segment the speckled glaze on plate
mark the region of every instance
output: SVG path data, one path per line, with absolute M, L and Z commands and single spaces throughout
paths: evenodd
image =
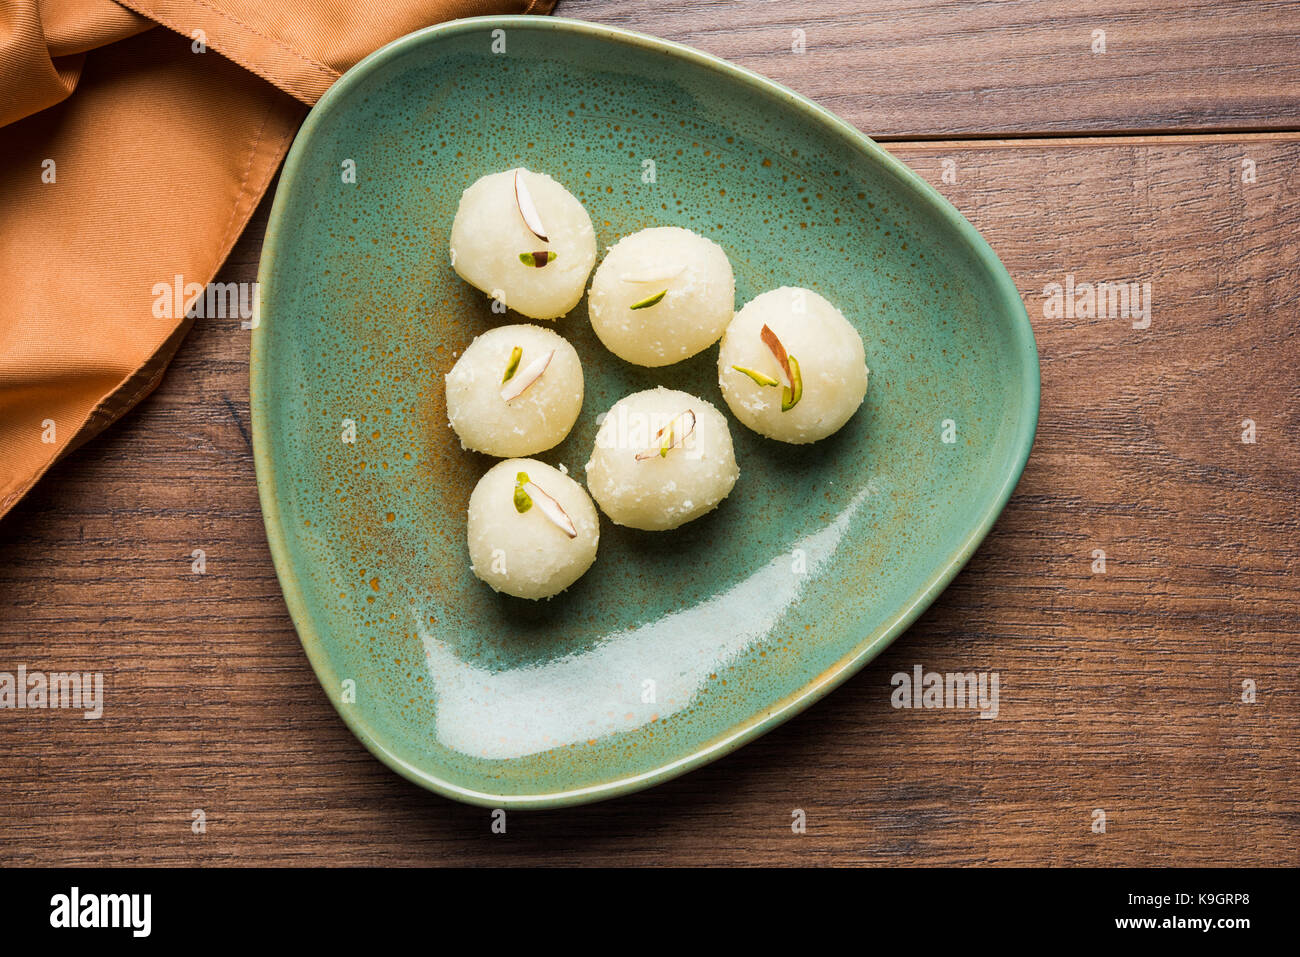
M 260 269 L 261 319 L 252 341 L 252 410 L 259 491 L 275 565 L 302 643 L 328 696 L 365 747 L 406 778 L 452 798 L 488 806 L 537 808 L 593 801 L 652 785 L 720 757 L 808 706 L 867 663 L 937 596 L 985 536 L 1019 477 L 1034 437 L 1040 388 L 1036 347 L 1018 292 L 987 243 L 939 194 L 854 129 L 795 93 L 704 53 L 623 30 L 556 18 L 496 17 L 453 22 L 410 35 L 373 54 L 335 84 L 309 116 L 288 157 L 271 216 Z M 493 460 L 462 450 L 446 423 L 442 378 L 475 333 L 522 317 L 493 314 L 485 297 L 459 280 L 448 265 L 447 235 L 461 190 L 482 174 L 521 165 L 556 176 L 588 207 L 602 252 L 621 235 L 652 225 L 685 225 L 723 244 L 735 265 L 738 305 L 780 284 L 807 285 L 836 303 L 862 333 L 872 374 L 866 403 L 840 433 L 813 446 L 793 447 L 763 439 L 731 420 L 742 478 L 720 509 L 674 533 L 632 532 L 603 519 L 598 561 L 582 581 L 550 602 L 531 603 L 495 594 L 470 573 L 464 538 L 467 497 Z M 605 351 L 592 333 L 584 303 L 553 326 L 579 349 L 588 387 L 582 413 L 568 440 L 540 457 L 581 479 L 600 414 L 626 393 L 660 384 L 698 394 L 725 410 L 715 379 L 715 349 L 668 369 L 634 368 Z M 955 423 L 956 442 L 941 441 L 944 419 Z

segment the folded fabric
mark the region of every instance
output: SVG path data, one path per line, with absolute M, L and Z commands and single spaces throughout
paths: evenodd
M 382 3 L 298 0 L 280 5 L 241 0 L 6 0 L 0 7 L 0 386 L 0 517 L 10 509 L 59 457 L 105 428 L 154 389 L 193 320 L 186 317 L 193 291 L 209 284 L 269 186 L 309 106 L 348 68 L 384 43 L 436 21 L 494 13 L 548 13 L 555 0 L 392 0 Z M 178 281 L 185 301 L 160 309 L 158 289 Z

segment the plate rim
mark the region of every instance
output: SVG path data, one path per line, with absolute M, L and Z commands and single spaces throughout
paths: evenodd
M 431 791 L 465 803 L 491 808 L 548 809 L 594 802 L 645 789 L 717 760 L 802 712 L 858 672 L 906 630 L 956 576 L 991 530 L 1023 473 L 1035 438 L 1040 405 L 1041 373 L 1036 343 L 1022 296 L 1001 261 L 981 234 L 936 188 L 854 126 L 799 93 L 743 67 L 686 45 L 625 29 L 571 18 L 522 15 L 500 15 L 459 19 L 423 28 L 388 43 L 344 73 L 309 112 L 284 161 L 264 238 L 258 269 L 259 323 L 253 328 L 250 346 L 250 411 L 256 480 L 267 539 L 278 580 L 296 632 L 319 684 L 348 729 L 376 758 L 403 777 Z M 665 53 L 754 86 L 856 149 L 866 159 L 891 174 L 951 225 L 989 274 L 1012 319 L 1013 351 L 1023 367 L 1019 430 L 1013 440 L 1014 460 L 972 531 L 877 634 L 863 638 L 853 649 L 804 686 L 756 711 L 735 726 L 676 759 L 645 771 L 578 788 L 523 794 L 499 794 L 466 787 L 405 760 L 393 751 L 357 712 L 341 701 L 339 681 L 307 609 L 289 555 L 277 494 L 269 435 L 267 339 L 270 315 L 264 307 L 287 201 L 314 129 L 335 102 L 375 68 L 411 48 L 446 37 L 493 28 L 538 30 L 584 35 Z

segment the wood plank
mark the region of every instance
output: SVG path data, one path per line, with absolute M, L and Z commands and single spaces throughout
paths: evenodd
M 510 817 L 507 835 L 492 836 L 486 812 L 429 795 L 387 771 L 347 732 L 317 685 L 288 620 L 263 535 L 248 439 L 248 335 L 235 320 L 200 321 L 158 391 L 118 426 L 72 456 L 0 525 L 0 667 L 105 672 L 105 717 L 90 722 L 69 711 L 1 711 L 0 863 L 41 863 L 803 863 L 1300 864 L 1299 705 L 1293 658 L 1300 594 L 1297 301 L 1300 137 L 1166 137 L 1142 141 L 908 144 L 895 150 L 954 201 L 995 245 L 1025 297 L 1042 352 L 1043 400 L 1038 440 L 1022 482 L 989 539 L 936 604 L 882 658 L 810 711 L 721 762 L 648 792 L 586 808 Z M 1001 677 L 999 718 L 979 721 L 970 712 L 893 710 L 890 676 L 919 664 L 937 671 L 995 670 Z M 1078 280 L 1151 282 L 1153 306 L 1148 330 L 1119 318 L 1046 318 L 1042 289 L 1070 273 Z M 253 281 L 266 205 L 220 279 Z M 808 813 L 808 834 L 790 833 L 793 809 Z M 194 548 L 207 551 L 207 574 L 191 574 Z M 1257 423 L 1256 444 L 1240 442 L 1243 418 Z M 1107 833 L 1091 832 L 1093 809 L 1106 809 Z M 191 832 L 194 808 L 206 810 L 207 834 Z M 1256 704 L 1239 701 L 1246 678 L 1258 684 Z M 1091 573 L 1096 548 L 1107 552 L 1106 574 Z M 1242 158 L 1255 161 L 1256 182 L 1242 183 Z
M 681 42 L 729 59 L 797 90 L 879 139 L 1093 132 L 1300 129 L 1300 3 L 1289 0 L 1093 0 L 955 3 L 950 0 L 817 0 L 799 3 L 735 2 L 720 0 L 560 0 L 555 14 L 622 26 Z M 1105 53 L 1093 53 L 1095 30 L 1105 31 Z M 805 53 L 793 53 L 797 30 L 802 31 Z

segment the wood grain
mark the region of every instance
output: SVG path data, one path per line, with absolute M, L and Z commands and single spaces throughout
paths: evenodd
M 248 434 L 248 335 L 235 320 L 200 320 L 158 391 L 118 425 L 67 459 L 0 524 L 0 667 L 105 672 L 105 717 L 91 722 L 70 711 L 0 711 L 0 863 L 663 864 L 1300 864 L 1300 708 L 1295 641 L 1300 620 L 1300 452 L 1297 440 L 1300 293 L 1300 135 L 1218 135 L 899 143 L 890 147 L 947 195 L 992 242 L 1024 296 L 1041 349 L 1043 396 L 1038 438 L 1023 479 L 991 536 L 934 606 L 878 660 L 814 708 L 724 760 L 651 791 L 587 808 L 510 816 L 506 835 L 492 835 L 487 813 L 427 794 L 380 766 L 346 730 L 317 685 L 289 621 L 264 540 Z M 971 712 L 893 710 L 890 677 L 917 664 L 938 671 L 996 670 L 1001 678 L 999 718 L 979 721 Z M 1078 280 L 1151 282 L 1151 327 L 1140 331 L 1124 318 L 1048 318 L 1042 290 L 1070 274 Z M 779 77 L 785 62 L 759 53 L 749 25 L 684 37 Z M 253 281 L 268 204 L 264 204 L 219 280 Z M 664 23 L 664 5 L 599 4 L 648 31 L 682 36 L 682 19 Z M 849 90 L 832 62 L 807 59 L 811 88 Z M 835 104 L 857 118 L 875 108 L 866 92 Z M 914 4 L 893 5 L 897 35 L 906 32 Z M 808 813 L 807 835 L 790 832 L 794 808 Z M 191 573 L 193 549 L 206 550 L 207 574 Z M 195 808 L 206 811 L 206 834 L 190 830 Z M 1106 834 L 1091 831 L 1095 808 L 1107 812 Z M 1256 422 L 1257 442 L 1240 441 L 1245 418 Z M 1106 550 L 1106 573 L 1092 573 L 1094 549 Z M 1258 686 L 1255 704 L 1241 702 L 1244 679 Z M 1243 158 L 1254 161 L 1255 182 L 1242 182 Z M 794 16 L 780 3 L 763 15 Z
M 967 3 L 950 0 L 828 0 L 736 3 L 729 0 L 560 0 L 556 15 L 597 20 L 682 42 L 748 67 L 811 97 L 878 139 L 1092 132 L 1300 129 L 1300 3 L 1288 0 L 1018 0 Z M 1105 32 L 1105 53 L 1093 53 L 1095 30 Z M 795 30 L 803 31 L 804 53 L 794 54 Z

